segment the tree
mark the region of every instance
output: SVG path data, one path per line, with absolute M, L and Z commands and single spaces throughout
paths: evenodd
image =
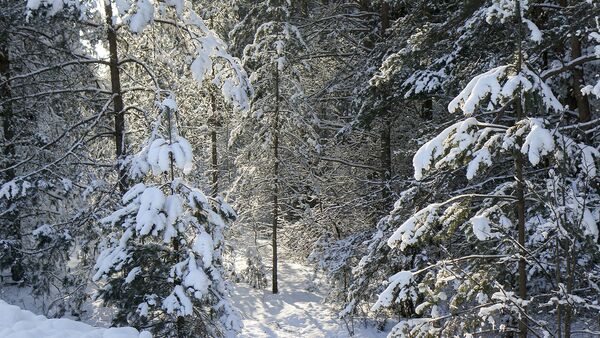
M 303 102 L 302 90 L 297 80 L 298 54 L 302 52 L 305 46 L 298 28 L 290 23 L 290 14 L 287 1 L 267 0 L 256 4 L 245 19 L 230 33 L 234 38 L 238 32 L 254 31 L 253 43 L 245 47 L 243 61 L 245 66 L 251 73 L 250 78 L 256 91 L 251 106 L 252 116 L 246 116 L 245 122 L 246 126 L 240 128 L 238 132 L 253 133 L 238 159 L 238 165 L 249 164 L 240 170 L 246 178 L 255 177 L 260 183 L 248 182 L 249 188 L 242 188 L 249 192 L 255 203 L 259 202 L 255 197 L 269 198 L 271 203 L 272 285 L 273 294 L 278 292 L 277 275 L 278 253 L 278 242 L 277 235 L 281 220 L 285 215 L 289 218 L 296 208 L 282 209 L 281 204 L 293 205 L 295 196 L 307 184 L 293 174 L 296 162 L 309 161 L 310 154 L 316 147 L 314 134 L 310 124 L 310 116 L 302 116 L 298 108 Z M 265 216 L 263 208 L 259 205 L 254 221 Z M 265 22 L 255 22 L 257 12 Z M 269 148 L 270 154 L 261 153 Z M 257 173 L 264 178 L 256 177 Z
M 220 336 L 240 329 L 240 322 L 228 301 L 222 266 L 223 234 L 227 221 L 235 218 L 235 213 L 225 202 L 216 198 L 208 198 L 175 174 L 180 173 L 189 173 L 192 167 L 192 150 L 190 144 L 178 133 L 174 116 L 177 109 L 174 99 L 165 99 L 161 105 L 162 114 L 144 148 L 136 155 L 130 172 L 133 177 L 140 177 L 151 171 L 154 179 L 168 178 L 164 183 L 160 181 L 136 184 L 123 197 L 123 207 L 102 221 L 109 226 L 108 240 L 96 263 L 95 280 L 106 279 L 107 283 L 99 293 L 99 297 L 109 304 L 116 304 L 118 311 L 114 323 L 127 324 L 140 328 L 151 328 L 157 335 L 173 337 L 202 336 Z
M 185 111 L 191 111 L 188 97 L 207 80 L 222 92 L 224 104 L 231 104 L 241 109 L 248 105 L 248 80 L 238 61 L 227 53 L 225 43 L 207 27 L 189 4 L 182 7 L 171 4 L 158 14 L 149 4 L 121 2 L 97 11 L 86 2 L 43 2 L 11 3 L 8 19 L 17 24 L 6 31 L 10 34 L 11 76 L 2 80 L 2 85 L 10 85 L 12 97 L 2 97 L 2 107 L 12 107 L 14 120 L 3 119 L 3 123 L 20 124 L 22 132 L 15 134 L 6 145 L 20 144 L 13 158 L 2 158 L 3 172 L 14 170 L 15 178 L 3 180 L 1 189 L 2 203 L 15 204 L 24 226 L 13 234 L 2 237 L 2 267 L 14 265 L 13 252 L 23 256 L 26 268 L 24 285 L 32 285 L 36 294 L 43 294 L 53 300 L 44 311 L 60 317 L 72 302 L 76 308 L 83 302 L 90 268 L 90 256 L 94 254 L 98 238 L 97 219 L 110 210 L 117 199 L 113 189 L 130 185 L 126 173 L 130 158 L 125 155 L 146 136 L 141 131 L 149 122 L 154 100 L 163 92 L 162 85 L 174 83 L 179 90 L 180 74 L 165 66 L 157 55 L 163 56 L 167 46 L 176 46 L 181 52 L 170 66 L 177 66 L 193 83 L 183 97 Z M 162 33 L 165 48 L 148 51 L 146 42 Z M 104 20 L 101 10 L 112 11 L 119 20 Z M 76 272 L 71 270 L 69 260 L 79 261 Z M 133 49 L 118 50 L 117 45 L 124 42 Z M 116 152 L 108 150 L 111 144 L 116 144 Z M 11 220 L 12 230 L 20 227 Z M 23 238 L 15 240 L 10 238 L 22 234 Z M 185 33 L 190 39 L 179 39 Z
M 417 303 L 415 310 L 422 318 L 404 319 L 392 330 L 392 335 L 428 336 L 456 332 L 473 334 L 481 332 L 512 331 L 520 335 L 560 333 L 563 319 L 568 322 L 573 319 L 560 315 L 562 305 L 558 305 L 558 322 L 552 325 L 536 317 L 537 310 L 546 306 L 544 299 L 551 303 L 564 301 L 568 313 L 575 302 L 567 300 L 572 294 L 565 295 L 560 277 L 564 268 L 559 262 L 562 255 L 554 244 L 566 239 L 576 247 L 586 247 L 585 259 L 575 262 L 568 258 L 567 270 L 574 282 L 573 265 L 597 261 L 597 224 L 589 216 L 595 205 L 583 201 L 596 200 L 596 193 L 589 189 L 597 179 L 595 162 L 600 154 L 597 149 L 579 142 L 564 133 L 569 127 L 548 127 L 560 124 L 563 107 L 539 71 L 530 70 L 536 63 L 525 59 L 524 46 L 534 46 L 541 41 L 541 33 L 536 25 L 524 16 L 530 4 L 517 1 L 498 1 L 487 9 L 487 21 L 515 22 L 516 42 L 514 64 L 497 67 L 474 77 L 448 106 L 450 113 L 460 109 L 468 118 L 450 126 L 420 148 L 413 158 L 416 180 L 425 179 L 425 174 L 437 170 L 466 168 L 466 178 L 471 182 L 483 175 L 478 181 L 445 201 L 431 204 L 401 222 L 401 210 L 394 210 L 386 221 L 399 226 L 386 243 L 403 251 L 411 247 L 419 247 L 427 255 L 408 269 L 393 275 L 385 291 L 380 294 L 373 310 L 406 301 Z M 562 202 L 554 200 L 556 175 L 560 170 L 559 181 L 570 182 L 583 200 L 572 203 L 570 188 L 565 188 Z M 495 163 L 502 158 L 512 159 L 514 170 L 509 175 L 501 174 Z M 581 314 L 591 310 L 589 300 L 584 295 L 579 303 Z M 524 41 L 525 26 L 530 31 L 531 45 Z M 570 324 L 564 323 L 564 335 L 571 335 Z M 565 211 L 564 219 L 557 218 L 557 209 Z M 478 120 L 492 115 L 493 121 L 485 122 Z M 579 279 L 580 286 L 589 283 Z M 429 245 L 441 245 L 441 250 Z
M 7 212 L 2 215 L 0 263 L 3 269 L 14 267 L 14 278 L 2 281 L 8 285 L 30 287 L 44 313 L 50 316 L 60 316 L 69 310 L 73 316 L 80 316 L 86 273 L 84 266 L 89 258 L 90 248 L 86 244 L 84 229 L 92 216 L 95 204 L 90 195 L 99 188 L 97 177 L 103 175 L 102 156 L 90 156 L 90 151 L 102 143 L 103 116 L 106 111 L 103 89 L 96 83 L 95 68 L 103 62 L 91 59 L 92 52 L 78 34 L 86 28 L 67 20 L 49 22 L 31 15 L 28 19 L 23 15 L 25 3 L 8 1 L 2 11 L 2 35 L 7 40 L 3 43 L 6 71 L 1 81 L 4 92 L 0 100 L 0 105 L 11 113 L 3 115 L 4 135 L 3 146 L 13 155 L 2 157 L 0 202 Z M 68 265 L 72 258 L 81 262 L 81 266 Z M 70 251 L 77 246 L 77 254 Z

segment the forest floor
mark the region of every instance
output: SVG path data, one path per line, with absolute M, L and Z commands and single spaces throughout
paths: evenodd
M 344 321 L 338 318 L 336 309 L 323 301 L 327 291 L 323 280 L 316 280 L 312 267 L 295 262 L 279 262 L 279 294 L 272 294 L 270 286 L 263 290 L 253 288 L 244 282 L 232 283 L 231 295 L 233 304 L 238 310 L 244 325 L 240 337 L 249 338 L 343 338 L 350 337 Z M 39 314 L 43 313 L 44 304 L 36 301 L 28 287 L 23 288 L 15 287 L 0 288 L 0 300 L 4 300 L 21 308 Z M 100 301 L 86 303 L 87 312 L 81 319 L 86 323 L 98 327 L 108 327 L 113 311 L 100 305 Z M 354 329 L 356 338 L 382 338 L 387 336 L 387 332 L 379 332 L 372 326 L 366 327 L 356 322 Z M 60 337 L 60 331 L 44 330 L 44 337 Z M 103 332 L 91 328 L 83 331 L 90 333 L 92 337 Z M 236 260 L 236 270 L 241 271 L 245 264 Z M 52 321 L 45 321 L 40 327 L 51 327 Z M 0 325 L 0 329 L 12 329 L 7 323 L 5 328 Z M 65 318 L 75 319 L 66 312 Z M 34 334 L 21 337 L 41 337 Z M 74 327 L 81 324 L 73 322 Z M 387 325 L 388 330 L 394 325 Z M 20 330 L 15 337 L 20 337 Z
M 313 279 L 313 270 L 309 267 L 296 263 L 284 262 L 279 264 L 279 294 L 272 294 L 269 287 L 264 290 L 255 289 L 244 283 L 233 284 L 232 300 L 242 317 L 244 326 L 241 337 L 255 338 L 270 337 L 300 337 L 304 338 L 313 337 L 350 337 L 343 321 L 337 318 L 337 311 L 323 302 L 324 294 L 320 292 L 322 288 L 314 286 Z M 375 338 L 386 337 L 387 332 L 379 332 L 373 327 L 356 326 L 355 331 L 355 337 Z

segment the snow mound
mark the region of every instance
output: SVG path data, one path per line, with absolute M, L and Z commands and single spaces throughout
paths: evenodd
M 0 300 L 0 337 L 7 338 L 152 338 L 151 334 L 145 331 L 140 333 L 135 329 L 130 327 L 112 328 L 97 328 L 84 323 L 64 318 L 58 319 L 49 319 L 43 316 L 35 314 L 29 311 L 23 310 L 16 306 L 12 305 Z

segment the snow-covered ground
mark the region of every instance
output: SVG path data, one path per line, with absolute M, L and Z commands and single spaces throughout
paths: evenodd
M 17 306 L 8 304 L 0 299 L 0 337 L 5 338 L 149 338 L 152 336 L 147 332 L 139 332 L 133 328 L 97 328 L 84 323 L 64 318 L 56 319 L 49 319 L 43 316 L 35 314 L 27 310 L 23 310 Z
M 310 268 L 300 264 L 288 262 L 284 262 L 279 264 L 279 293 L 275 295 L 268 290 L 256 290 L 244 283 L 235 284 L 232 291 L 232 298 L 242 317 L 244 326 L 241 336 L 251 338 L 270 337 L 301 337 L 305 338 L 314 337 L 350 337 L 343 322 L 337 318 L 337 311 L 326 304 L 322 303 L 323 295 L 309 290 L 312 273 Z M 380 332 L 373 328 L 355 327 L 355 337 L 374 338 L 385 337 L 388 333 Z
M 300 337 L 305 338 L 320 337 L 341 338 L 350 337 L 343 321 L 337 318 L 337 310 L 322 301 L 326 291 L 322 285 L 315 286 L 312 267 L 292 262 L 279 262 L 279 293 L 275 295 L 271 293 L 270 286 L 264 290 L 257 290 L 244 283 L 233 284 L 232 293 L 232 301 L 242 318 L 244 326 L 240 336 L 246 338 Z M 43 304 L 34 301 L 29 288 L 10 287 L 0 289 L 0 338 L 147 338 L 132 328 L 116 328 L 106 329 L 110 324 L 111 311 L 96 302 L 87 303 L 85 307 L 87 311 L 82 319 L 87 324 L 69 319 L 48 319 L 26 310 L 42 313 Z M 355 325 L 355 337 L 366 338 L 385 338 L 388 332 L 379 332 L 374 328 Z M 245 263 L 237 261 L 236 265 L 239 272 L 244 268 Z

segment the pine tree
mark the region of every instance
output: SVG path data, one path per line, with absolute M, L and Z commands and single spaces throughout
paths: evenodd
M 514 23 L 516 41 L 514 63 L 497 67 L 474 77 L 448 106 L 449 112 L 462 111 L 468 118 L 453 124 L 420 148 L 413 160 L 416 180 L 426 179 L 425 174 L 437 170 L 466 168 L 466 177 L 472 184 L 450 199 L 429 205 L 402 222 L 400 210 L 393 211 L 387 222 L 401 224 L 387 242 L 390 247 L 404 251 L 412 247 L 420 248 L 426 256 L 411 267 L 390 277 L 388 286 L 379 296 L 373 310 L 406 301 L 417 303 L 415 310 L 422 318 L 400 320 L 390 335 L 430 336 L 439 334 L 493 332 L 515 332 L 524 337 L 530 332 L 547 335 L 560 330 L 562 307 L 570 314 L 575 303 L 569 297 L 577 297 L 581 313 L 593 313 L 590 300 L 572 294 L 573 288 L 566 292 L 560 278 L 565 268 L 560 261 L 564 254 L 556 244 L 566 240 L 578 248 L 586 247 L 584 260 L 571 261 L 574 248 L 567 249 L 567 274 L 573 283 L 574 264 L 586 265 L 597 260 L 597 225 L 590 212 L 596 207 L 582 200 L 595 201 L 597 195 L 590 187 L 595 185 L 598 150 L 567 135 L 568 126 L 560 126 L 561 113 L 565 110 L 539 70 L 532 70 L 536 63 L 526 59 L 525 47 L 540 44 L 542 34 L 536 25 L 527 18 L 529 3 L 517 1 L 496 1 L 487 10 L 487 22 Z M 554 302 L 558 304 L 558 321 L 553 325 L 535 316 L 539 310 Z M 513 162 L 514 168 L 505 175 L 496 164 L 503 160 Z M 580 286 L 592 287 L 596 283 L 577 279 Z M 563 201 L 556 200 L 556 189 L 561 185 Z M 579 203 L 572 201 L 572 188 L 581 199 Z M 558 208 L 564 212 L 564 217 L 556 217 Z M 565 324 L 566 335 L 570 335 L 570 327 Z M 559 183 L 570 182 L 571 189 Z M 529 34 L 529 42 L 524 39 L 526 30 Z M 573 320 L 565 313 L 565 321 Z M 490 117 L 490 122 L 481 121 Z
M 114 320 L 115 324 L 128 324 L 140 328 L 150 328 L 157 334 L 170 337 L 209 336 L 220 336 L 240 329 L 239 321 L 227 298 L 226 284 L 223 278 L 222 255 L 226 223 L 236 217 L 233 211 L 222 199 L 209 198 L 177 175 L 189 173 L 192 168 L 192 150 L 190 144 L 178 132 L 175 121 L 176 105 L 174 99 L 165 99 L 160 106 L 162 116 L 157 121 L 151 136 L 144 147 L 135 157 L 130 172 L 133 177 L 142 177 L 151 172 L 147 182 L 136 184 L 124 194 L 121 208 L 102 221 L 109 226 L 109 235 L 96 264 L 95 280 L 105 279 L 106 283 L 98 296 L 106 302 L 117 306 L 118 312 Z
M 261 204 L 268 199 L 271 204 L 272 284 L 273 294 L 278 292 L 277 276 L 278 250 L 279 242 L 277 238 L 278 230 L 286 220 L 294 217 L 295 212 L 304 212 L 301 208 L 283 208 L 284 203 L 292 206 L 301 201 L 302 190 L 308 185 L 294 171 L 298 168 L 297 163 L 310 163 L 310 157 L 317 147 L 309 116 L 302 115 L 299 108 L 303 103 L 303 93 L 297 78 L 299 63 L 298 55 L 303 52 L 305 45 L 297 27 L 290 23 L 289 2 L 280 0 L 270 0 L 257 3 L 249 13 L 260 13 L 264 22 L 256 22 L 255 17 L 250 14 L 232 31 L 231 36 L 235 38 L 238 32 L 254 30 L 253 43 L 245 47 L 243 61 L 250 74 L 255 93 L 252 103 L 251 114 L 244 119 L 244 126 L 238 128 L 238 134 L 247 133 L 245 137 L 250 137 L 237 162 L 240 166 L 249 163 L 241 170 L 247 187 L 241 187 L 252 198 L 254 206 L 258 208 L 252 218 L 253 223 L 267 215 Z M 257 182 L 246 181 L 251 177 L 255 177 Z

